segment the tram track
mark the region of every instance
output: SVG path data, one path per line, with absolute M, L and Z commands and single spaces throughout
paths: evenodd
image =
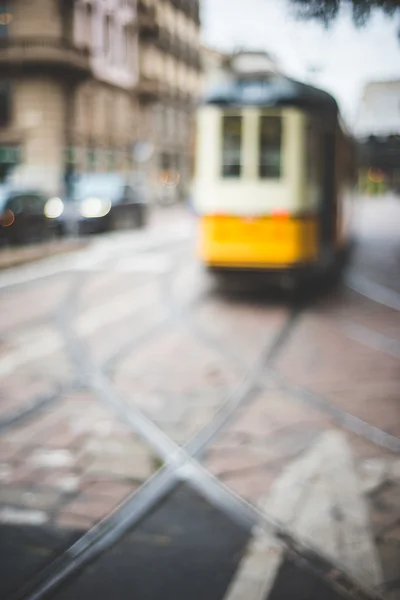
M 288 545 L 292 545 L 290 532 L 284 532 L 281 527 L 224 486 L 197 461 L 231 420 L 243 403 L 251 399 L 252 393 L 256 391 L 260 376 L 270 369 L 275 358 L 293 329 L 301 310 L 297 306 L 291 312 L 273 340 L 261 352 L 231 395 L 211 421 L 182 448 L 177 445 L 138 409 L 126 404 L 119 396 L 101 367 L 92 362 L 84 343 L 73 333 L 68 316 L 64 314 L 63 328 L 68 340 L 68 345 L 87 380 L 89 389 L 112 409 L 130 429 L 150 445 L 164 461 L 164 466 L 105 521 L 86 534 L 42 575 L 40 580 L 31 583 L 31 587 L 21 591 L 14 599 L 27 598 L 37 600 L 46 597 L 67 579 L 114 544 L 182 481 L 186 482 L 215 505 L 221 508 L 235 520 L 250 528 L 261 523 Z M 174 320 L 178 319 L 184 325 L 188 318 L 176 304 L 174 310 Z M 224 349 L 207 336 L 207 343 L 220 352 Z M 342 416 L 340 425 L 349 427 L 348 417 Z M 356 433 L 365 437 L 365 431 L 358 429 Z M 301 548 L 302 553 L 311 549 Z M 156 328 L 150 335 L 158 333 Z M 379 438 L 375 434 L 374 443 Z M 197 333 L 195 327 L 191 333 Z M 318 406 L 321 410 L 321 401 Z
M 185 447 L 191 457 L 198 457 L 202 455 L 234 417 L 238 410 L 255 395 L 258 390 L 260 379 L 263 373 L 272 363 L 295 326 L 299 315 L 299 310 L 297 308 L 290 312 L 288 318 L 275 336 L 272 341 L 267 344 L 245 374 L 230 396 L 227 398 L 218 411 L 211 422 L 204 426 L 203 429 L 188 442 Z
M 267 368 L 288 336 L 299 313 L 297 308 L 289 317 L 287 321 L 272 342 L 266 346 L 242 378 L 233 391 L 223 403 L 211 422 L 204 426 L 184 447 L 190 456 L 198 456 L 206 450 L 219 433 L 234 416 L 239 407 L 255 393 L 255 384 L 261 371 Z M 179 321 L 202 342 L 221 354 L 225 359 L 232 360 L 232 356 L 223 345 L 201 330 L 189 315 L 190 309 L 207 296 L 207 292 L 203 292 L 202 296 L 184 306 L 180 306 L 169 293 L 169 304 L 173 309 L 171 319 L 165 319 L 156 324 L 133 340 L 131 340 L 105 361 L 99 370 L 103 372 L 111 372 L 124 356 L 134 350 L 140 351 L 140 346 L 156 336 L 173 321 Z M 294 395 L 333 417 L 337 424 L 375 443 L 395 452 L 399 451 L 398 439 L 374 427 L 306 390 L 286 385 L 281 379 L 281 384 Z M 59 392 L 39 397 L 27 409 L 11 415 L 0 421 L 0 434 L 12 427 L 34 416 L 62 398 L 65 393 L 79 387 L 79 383 L 75 382 L 61 388 Z M 77 289 L 81 286 L 74 281 L 62 304 L 71 308 L 77 300 Z M 83 369 L 82 352 L 73 351 L 74 361 L 81 371 L 80 381 L 86 380 L 87 372 Z M 363 327 L 363 334 L 379 336 L 379 341 L 393 342 L 386 337 Z M 162 290 L 172 289 L 164 281 Z M 352 322 L 347 320 L 343 326 L 353 327 Z M 68 324 L 64 329 L 64 334 L 72 330 Z M 69 348 L 77 346 L 76 338 L 73 344 L 69 343 Z M 395 355 L 398 359 L 398 343 L 395 347 Z M 90 369 L 92 372 L 95 366 L 91 364 Z M 128 410 L 133 410 L 130 405 Z
M 62 401 L 66 394 L 81 388 L 81 382 L 77 379 L 73 379 L 73 381 L 60 383 L 57 390 L 48 394 L 41 394 L 33 398 L 27 403 L 25 403 L 24 407 L 5 416 L 0 421 L 0 436 L 17 427 L 39 416 L 44 412 L 56 404 Z M 77 288 L 77 282 L 80 276 L 76 276 L 73 280 L 60 301 L 58 307 L 52 311 L 51 315 L 47 319 L 39 318 L 30 323 L 29 331 L 33 331 L 38 323 L 47 326 L 54 326 L 59 312 L 69 302 L 74 298 Z M 16 326 L 7 331 L 8 333 L 22 330 L 22 326 Z
M 400 454 L 400 439 L 348 412 L 342 409 L 325 398 L 312 392 L 306 388 L 287 383 L 285 379 L 275 371 L 271 371 L 271 377 L 278 383 L 282 390 L 286 392 L 293 398 L 317 410 L 326 415 L 338 426 L 349 432 L 354 433 L 361 438 L 376 445 L 396 454 Z
M 164 462 L 164 466 L 118 510 L 105 521 L 86 534 L 71 548 L 36 579 L 29 582 L 27 587 L 22 588 L 14 597 L 35 599 L 44 598 L 61 583 L 117 540 L 146 514 L 180 482 L 187 481 L 204 496 L 220 507 L 234 518 L 250 527 L 260 520 L 260 512 L 226 488 L 198 463 L 196 458 L 212 441 L 243 401 L 247 399 L 259 376 L 265 361 L 271 360 L 280 347 L 294 322 L 292 313 L 272 342 L 264 349 L 226 403 L 226 410 L 220 413 L 185 447 L 180 447 L 138 409 L 126 404 L 119 395 L 102 367 L 93 362 L 84 341 L 75 333 L 72 323 L 77 297 L 76 290 L 72 290 L 74 303 L 66 301 L 60 314 L 58 324 L 62 331 L 68 353 L 79 371 L 78 377 L 85 380 L 87 388 L 99 399 L 114 411 L 126 425 L 152 448 Z M 159 330 L 156 326 L 149 335 L 156 335 Z M 171 319 L 176 321 L 176 312 Z
M 249 527 L 261 523 L 289 544 L 290 535 L 252 506 L 226 488 L 197 461 L 232 420 L 240 407 L 251 399 L 263 377 L 276 377 L 272 367 L 274 360 L 293 331 L 302 309 L 301 305 L 293 307 L 275 336 L 260 352 L 234 390 L 223 403 L 213 419 L 182 447 L 169 438 L 158 426 L 138 409 L 128 405 L 118 393 L 108 375 L 127 353 L 139 350 L 142 344 L 156 336 L 169 323 L 179 323 L 202 343 L 216 351 L 227 360 L 232 361 L 233 357 L 222 344 L 200 328 L 190 314 L 190 308 L 209 294 L 207 290 L 192 303 L 182 306 L 171 296 L 168 300 L 171 312 L 169 317 L 120 349 L 99 366 L 92 360 L 85 342 L 74 331 L 73 322 L 80 285 L 72 286 L 59 313 L 58 324 L 62 332 L 66 347 L 78 371 L 78 379 L 86 381 L 87 388 L 99 399 L 113 410 L 126 425 L 152 448 L 164 462 L 164 466 L 108 518 L 86 534 L 26 587 L 22 588 L 13 598 L 36 600 L 47 597 L 63 582 L 115 543 L 182 481 L 188 482 L 197 491 L 226 512 L 233 518 Z M 343 411 L 336 410 L 337 424 L 382 446 L 379 435 L 386 433 L 376 428 L 367 431 L 367 424 Z M 320 399 L 308 396 L 304 390 L 289 387 L 288 392 L 328 413 L 334 410 Z M 400 451 L 400 440 L 394 438 L 387 448 L 396 452 Z M 163 281 L 160 294 L 171 288 L 171 280 L 166 277 Z M 173 276 L 180 272 L 174 269 Z
M 28 421 L 40 415 L 58 403 L 62 401 L 63 397 L 68 394 L 81 389 L 79 382 L 72 382 L 63 386 L 62 386 L 56 391 L 52 393 L 38 396 L 29 402 L 29 406 L 22 410 L 13 412 L 0 420 L 0 435 L 14 428 L 24 424 Z
M 59 323 L 68 353 L 77 370 L 77 375 L 95 395 L 111 407 L 130 428 L 149 444 L 159 454 L 160 458 L 169 463 L 176 454 L 191 458 L 201 449 L 205 449 L 227 421 L 234 413 L 255 387 L 263 369 L 273 360 L 293 327 L 298 315 L 298 307 L 290 311 L 287 319 L 274 338 L 264 348 L 239 382 L 231 395 L 222 404 L 221 411 L 192 439 L 193 451 L 188 453 L 188 445 L 183 449 L 173 441 L 138 408 L 124 402 L 106 373 L 103 366 L 95 363 L 91 358 L 85 341 L 76 333 L 73 323 L 77 294 L 73 290 L 74 302 L 65 302 L 63 310 L 59 313 Z M 188 321 L 185 312 L 208 295 L 209 290 L 203 290 L 200 295 L 183 307 L 170 299 L 169 304 L 174 307 L 170 314 L 171 324 L 179 320 L 187 330 Z M 132 340 L 134 351 L 139 351 L 141 344 L 158 335 L 164 326 L 170 321 L 167 319 L 151 328 L 136 340 Z M 214 351 L 223 352 L 219 343 L 214 344 L 208 335 L 207 340 L 208 344 L 213 344 Z M 164 299 L 165 280 L 160 289 L 160 294 Z M 115 360 L 115 356 L 110 358 L 105 362 L 106 367 Z M 174 269 L 170 276 L 177 276 L 178 270 Z M 117 351 L 119 361 L 124 357 Z M 178 464 L 182 463 L 179 457 Z M 204 343 L 202 336 L 200 340 Z
M 400 360 L 400 342 L 396 339 L 387 335 L 360 324 L 350 319 L 346 319 L 341 322 L 340 329 L 347 337 L 364 345 L 394 358 Z
M 61 401 L 66 394 L 86 387 L 86 373 L 81 367 L 80 356 L 70 349 L 73 347 L 69 345 L 69 356 L 75 366 L 76 378 L 72 382 L 59 384 L 59 389 L 53 393 L 38 396 L 30 400 L 27 407 L 6 416 L 0 420 L 0 435 L 17 426 L 37 417 L 48 408 Z M 68 328 L 63 327 L 66 313 L 68 313 L 67 321 L 76 315 L 80 295 L 86 285 L 95 274 L 90 275 L 86 272 L 78 272 L 60 301 L 58 306 L 47 319 L 40 318 L 30 323 L 29 330 L 33 332 L 38 323 L 48 327 L 55 327 L 57 331 L 61 332 L 60 349 L 68 349 L 68 343 L 65 334 Z M 159 332 L 166 323 L 162 322 L 156 324 L 133 340 L 129 341 L 122 349 L 120 348 L 103 362 L 104 371 L 112 370 L 113 364 L 119 361 L 133 348 L 139 349 L 140 345 L 150 339 Z M 22 331 L 22 326 L 16 326 L 6 332 L 11 333 Z M 149 283 L 146 281 L 136 285 L 139 289 Z

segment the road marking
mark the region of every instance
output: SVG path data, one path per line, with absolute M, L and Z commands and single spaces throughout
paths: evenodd
M 101 328 L 133 315 L 141 309 L 150 306 L 153 299 L 154 287 L 150 285 L 128 293 L 122 293 L 111 300 L 93 309 L 86 310 L 76 321 L 76 331 L 83 336 L 88 336 L 93 334 Z M 39 360 L 63 348 L 64 342 L 59 332 L 40 329 L 31 330 L 17 338 L 18 347 L 0 358 L 0 377 L 4 377 L 9 375 L 22 365 Z
M 76 321 L 76 332 L 84 337 L 92 334 L 97 330 L 127 317 L 131 316 L 141 309 L 150 306 L 154 301 L 154 287 L 151 283 L 150 285 L 136 289 L 130 292 L 125 292 L 116 296 L 110 301 L 94 308 L 87 309 Z
M 338 555 L 338 542 L 336 529 L 337 525 L 335 521 L 333 512 L 331 509 L 328 485 L 326 479 L 321 476 L 310 482 L 308 493 L 308 501 L 305 502 L 304 508 L 293 524 L 293 536 L 298 539 L 302 539 L 311 546 L 325 549 L 326 556 L 333 558 Z
M 284 556 L 284 549 L 282 544 L 278 542 L 275 538 L 258 527 L 254 529 L 253 537 L 249 545 L 232 582 L 223 600 L 266 600 L 273 586 L 280 566 Z
M 347 336 L 363 344 L 379 351 L 387 354 L 395 358 L 400 359 L 400 342 L 395 339 L 355 323 L 345 322 L 342 329 Z
M 70 255 L 60 255 L 44 259 L 28 264 L 15 267 L 0 274 L 0 289 L 31 282 L 70 271 L 76 271 L 96 269 L 98 265 L 126 252 L 131 251 L 144 251 L 162 247 L 169 244 L 186 240 L 192 236 L 192 229 L 185 223 L 172 225 L 167 228 L 163 226 L 140 232 L 131 232 L 124 234 L 110 234 L 104 239 L 95 238 L 87 248 L 77 251 Z
M 292 384 L 288 384 L 284 377 L 276 373 L 271 372 L 263 378 L 267 385 L 272 380 L 278 382 L 282 389 L 296 397 L 303 403 L 327 414 L 332 421 L 338 426 L 356 434 L 362 437 L 376 445 L 380 446 L 396 454 L 400 454 L 400 439 L 373 425 L 339 407 L 325 398 L 317 395 L 305 388 Z
M 288 465 L 274 485 L 266 499 L 260 503 L 266 516 L 274 519 L 298 541 L 307 545 L 336 565 L 362 586 L 375 588 L 382 583 L 382 571 L 370 528 L 367 505 L 361 491 L 361 486 L 352 463 L 352 456 L 344 434 L 334 431 L 329 431 L 320 436 L 319 440 L 300 458 Z
M 15 267 L 0 275 L 0 290 L 9 287 L 21 284 L 27 283 L 58 274 L 64 273 L 72 269 L 76 257 L 68 256 L 60 256 L 55 258 L 43 259 L 35 263 L 18 267 Z
M 45 524 L 49 520 L 48 516 L 44 512 L 36 510 L 31 510 L 21 509 L 10 507 L 0 508 L 0 523 L 19 525 L 23 525 L 40 526 Z
M 400 294 L 391 289 L 390 289 L 370 280 L 364 276 L 350 273 L 345 279 L 347 287 L 368 298 L 376 302 L 394 310 L 400 311 Z
M 173 264 L 170 256 L 160 253 L 151 253 L 132 257 L 125 257 L 118 262 L 115 266 L 115 270 L 118 272 L 137 272 L 166 273 L 172 269 Z
M 32 331 L 26 336 L 21 336 L 19 347 L 0 358 L 0 377 L 4 377 L 10 374 L 22 364 L 41 359 L 58 350 L 62 347 L 62 340 L 59 334 L 55 332 L 48 332 L 43 335 L 42 330 L 35 330 L 33 333 Z
M 100 264 L 105 260 L 99 260 L 95 262 L 89 262 L 83 263 L 76 267 L 76 270 L 86 271 L 85 270 L 107 271 L 120 273 L 143 272 L 162 274 L 171 270 L 173 263 L 170 256 L 164 253 L 144 253 L 128 257 L 126 256 L 115 261 L 111 261 L 108 256 L 106 264 Z

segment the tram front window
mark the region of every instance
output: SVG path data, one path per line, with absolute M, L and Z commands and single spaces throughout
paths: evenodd
M 226 116 L 223 117 L 223 145 L 222 168 L 222 176 L 225 178 L 236 178 L 241 176 L 241 155 L 242 133 L 242 117 L 238 116 Z
M 260 178 L 279 178 L 281 175 L 281 148 L 282 126 L 281 117 L 275 116 L 261 116 L 260 120 L 259 155 L 259 174 Z

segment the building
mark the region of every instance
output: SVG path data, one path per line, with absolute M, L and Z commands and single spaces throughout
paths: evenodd
M 355 133 L 358 139 L 358 150 L 360 170 L 360 186 L 363 191 L 376 192 L 378 193 L 389 188 L 400 192 L 400 80 L 381 82 L 372 82 L 366 85 L 355 125 Z
M 0 156 L 2 176 L 11 175 L 11 180 L 20 185 L 38 185 L 50 193 L 58 193 L 63 183 L 76 171 L 128 168 L 130 164 L 131 146 L 135 130 L 132 116 L 135 103 L 133 94 L 138 79 L 136 13 L 134 4 L 126 0 L 34 0 L 20 0 L 11 2 L 1 2 L 0 72 L 2 79 L 2 103 L 0 137 Z
M 19 185 L 39 186 L 49 193 L 59 193 L 73 181 L 75 175 L 87 171 L 130 171 L 143 168 L 143 160 L 138 158 L 138 148 L 147 147 L 147 170 L 154 187 L 183 190 L 188 181 L 190 160 L 188 149 L 193 108 L 197 94 L 200 69 L 199 50 L 199 6 L 196 0 L 0 0 L 0 179 L 7 177 Z
M 147 165 L 149 180 L 157 200 L 168 201 L 185 198 L 188 194 L 192 170 L 193 150 L 194 114 L 201 87 L 200 25 L 199 0 L 138 0 L 139 44 L 139 58 L 138 105 L 140 117 L 139 121 L 138 138 L 150 144 L 153 150 L 151 158 Z
M 202 85 L 203 89 L 213 85 L 215 83 L 217 83 L 224 74 L 224 69 L 227 62 L 228 62 L 231 55 L 206 46 L 202 46 L 201 51 L 202 56 L 203 72 Z

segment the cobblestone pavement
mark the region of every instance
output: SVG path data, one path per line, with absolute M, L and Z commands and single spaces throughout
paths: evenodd
M 147 231 L 95 237 L 85 250 L 0 273 L 0 522 L 42 524 L 85 531 L 100 521 L 151 478 L 181 445 L 231 490 L 258 507 L 287 467 L 333 430 L 342 432 L 350 449 L 358 483 L 368 510 L 372 534 L 383 568 L 381 587 L 389 599 L 400 598 L 400 312 L 376 300 L 389 288 L 398 293 L 400 202 L 394 198 L 360 203 L 358 226 L 359 241 L 349 273 L 348 285 L 339 284 L 307 299 L 300 307 L 293 307 L 293 298 L 269 289 L 247 289 L 248 281 L 235 290 L 212 279 L 197 263 L 194 253 L 193 219 L 177 207 L 155 215 Z M 377 284 L 370 299 L 352 288 L 352 276 Z

